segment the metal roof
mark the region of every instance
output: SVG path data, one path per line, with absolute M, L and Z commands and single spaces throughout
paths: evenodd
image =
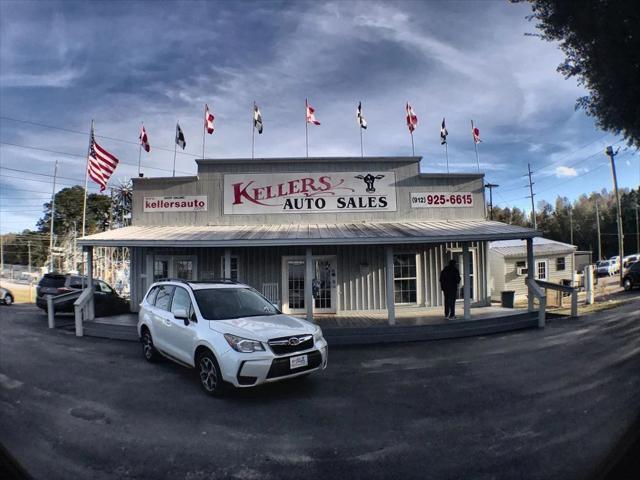
M 535 256 L 554 254 L 573 253 L 577 248 L 576 246 L 564 243 L 541 237 L 537 237 L 533 239 L 533 248 Z M 526 243 L 522 240 L 515 240 L 492 241 L 489 246 L 490 251 L 505 257 L 519 257 L 526 256 Z
M 371 156 L 359 157 L 301 157 L 253 158 L 219 158 L 197 159 L 195 160 L 198 165 L 221 164 L 239 164 L 256 163 L 263 164 L 284 163 L 288 164 L 311 163 L 334 163 L 339 164 L 341 163 L 349 165 L 355 162 L 360 163 L 404 163 L 408 162 L 415 163 L 421 160 L 422 156 Z
M 231 225 L 199 226 L 130 226 L 83 237 L 77 241 L 81 245 L 106 246 L 153 246 L 208 247 L 300 245 L 339 245 L 433 243 L 464 241 L 479 241 L 528 238 L 540 235 L 539 231 L 493 221 L 475 220 L 458 220 L 452 221 L 407 222 L 373 222 L 330 224 Z

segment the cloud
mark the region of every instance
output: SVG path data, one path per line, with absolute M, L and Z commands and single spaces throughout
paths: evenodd
M 559 166 L 555 168 L 555 173 L 558 178 L 567 177 L 573 177 L 577 176 L 578 173 L 576 169 L 572 167 L 563 166 Z

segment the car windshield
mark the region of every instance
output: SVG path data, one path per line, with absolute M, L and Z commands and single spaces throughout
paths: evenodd
M 194 291 L 196 302 L 204 319 L 211 320 L 222 320 L 246 317 L 274 315 L 280 313 L 276 308 L 263 297 L 252 289 L 246 288 L 215 288 L 198 290 Z

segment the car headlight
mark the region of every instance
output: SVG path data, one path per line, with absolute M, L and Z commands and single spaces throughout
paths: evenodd
M 317 327 L 313 334 L 314 342 L 314 343 L 318 341 L 323 339 L 323 333 L 320 327 L 318 325 Z
M 230 334 L 224 334 L 224 338 L 233 349 L 239 352 L 245 353 L 249 353 L 257 351 L 266 351 L 262 343 L 258 341 L 244 338 Z

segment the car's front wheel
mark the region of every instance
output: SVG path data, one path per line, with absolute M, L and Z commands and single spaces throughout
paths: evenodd
M 218 397 L 224 393 L 225 388 L 225 384 L 222 378 L 221 372 L 216 359 L 210 351 L 203 351 L 198 357 L 196 364 L 196 366 L 201 385 L 208 394 Z
M 13 297 L 9 294 L 7 295 L 6 295 L 4 299 L 4 303 L 8 306 L 12 305 L 14 301 Z
M 153 344 L 153 340 L 150 332 L 145 328 L 142 333 L 141 340 L 144 358 L 149 362 L 154 363 L 158 358 L 158 354 Z
M 625 278 L 623 282 L 623 286 L 625 291 L 629 291 L 632 289 L 633 285 L 633 284 L 630 278 Z

